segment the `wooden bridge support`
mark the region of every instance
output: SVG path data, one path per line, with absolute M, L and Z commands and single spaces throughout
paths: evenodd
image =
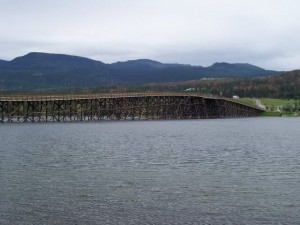
M 148 96 L 144 94 L 143 96 L 137 95 L 93 96 L 62 98 L 49 98 L 45 97 L 37 98 L 0 98 L 0 122 L 54 122 L 77 121 L 112 120 L 131 120 L 148 119 L 152 120 L 167 119 L 191 119 L 214 118 L 226 118 L 259 116 L 263 111 L 259 109 L 224 99 L 212 98 L 182 94 L 180 95 L 150 95 Z

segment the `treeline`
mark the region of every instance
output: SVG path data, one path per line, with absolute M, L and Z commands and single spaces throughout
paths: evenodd
M 232 97 L 233 95 L 237 95 L 241 97 L 272 98 L 300 98 L 300 70 L 295 70 L 297 71 L 286 72 L 279 75 L 261 78 L 245 79 L 206 79 L 182 82 L 148 84 L 140 87 L 132 87 L 128 89 L 144 90 L 171 91 L 184 91 L 182 90 L 200 92 L 204 94 L 221 95 L 225 97 Z

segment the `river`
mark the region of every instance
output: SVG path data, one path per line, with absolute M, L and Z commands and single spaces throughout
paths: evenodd
M 116 224 L 300 224 L 300 118 L 249 118 L 244 119 L 177 120 L 165 121 L 115 121 L 88 123 L 50 123 L 0 124 L 0 224 Z

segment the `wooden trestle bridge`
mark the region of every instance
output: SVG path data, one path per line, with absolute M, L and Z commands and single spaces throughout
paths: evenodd
M 216 118 L 252 117 L 261 115 L 263 110 L 257 107 L 239 103 L 229 99 L 202 96 L 190 93 L 149 93 L 144 93 L 101 94 L 75 95 L 54 95 L 48 96 L 44 95 L 26 96 L 22 95 L 0 96 L 0 122 L 53 122 L 76 121 L 118 120 L 134 120 L 147 119 L 151 120 L 168 119 L 193 119 Z

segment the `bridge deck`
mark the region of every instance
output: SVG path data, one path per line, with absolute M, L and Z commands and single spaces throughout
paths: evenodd
M 49 95 L 10 95 L 2 96 L 0 94 L 0 100 L 5 101 L 20 101 L 29 100 L 34 101 L 38 100 L 42 101 L 49 100 L 65 100 L 84 99 L 88 99 L 109 98 L 130 97 L 140 97 L 161 96 L 186 96 L 203 97 L 213 99 L 218 99 L 214 97 L 210 97 L 197 94 L 187 93 L 165 92 L 138 92 L 136 93 L 111 93 L 89 94 L 71 94 Z

